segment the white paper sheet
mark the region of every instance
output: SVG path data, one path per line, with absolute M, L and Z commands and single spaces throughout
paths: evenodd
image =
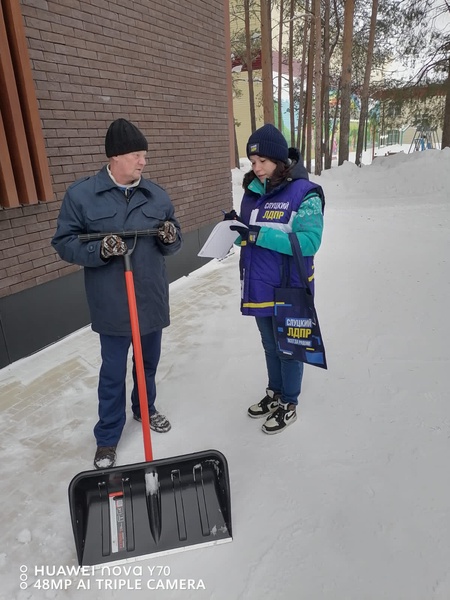
M 225 220 L 217 224 L 212 231 L 201 250 L 199 251 L 198 256 L 222 259 L 226 256 L 235 241 L 239 235 L 237 231 L 233 231 L 229 228 L 233 225 L 237 225 L 241 227 L 247 227 L 240 222 L 235 220 Z

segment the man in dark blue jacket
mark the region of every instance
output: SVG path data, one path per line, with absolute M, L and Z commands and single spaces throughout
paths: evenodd
M 96 469 L 115 466 L 116 450 L 126 419 L 126 399 L 125 384 L 128 352 L 131 342 L 131 332 L 122 256 L 127 252 L 127 245 L 135 242 L 107 233 L 114 232 L 158 229 L 158 236 L 139 237 L 132 257 L 133 271 L 147 390 L 151 430 L 165 432 L 172 428 L 167 418 L 155 409 L 156 392 L 155 377 L 161 350 L 162 329 L 169 325 L 169 289 L 164 257 L 178 252 L 182 243 L 179 223 L 174 215 L 174 208 L 168 194 L 153 182 L 142 177 L 148 148 L 148 141 L 137 127 L 125 119 L 118 119 L 110 124 L 105 140 L 105 150 L 110 162 L 95 175 L 77 181 L 68 188 L 63 201 L 52 245 L 64 261 L 84 266 L 85 287 L 91 318 L 92 329 L 100 335 L 102 363 L 99 376 L 98 396 L 99 400 L 99 420 L 94 429 L 97 446 L 94 462 Z M 133 374 L 134 388 L 131 395 L 133 416 L 137 421 L 141 420 L 134 362 L 133 357 Z M 81 242 L 78 236 L 86 233 L 106 233 L 102 240 Z

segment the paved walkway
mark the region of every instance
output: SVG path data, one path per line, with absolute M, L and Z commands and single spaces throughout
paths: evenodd
M 31 356 L 16 362 L 0 370 L 0 450 L 3 474 L 8 484 L 3 494 L 14 500 L 3 504 L 3 522 L 6 529 L 17 528 L 18 506 L 36 503 L 33 495 L 44 492 L 40 481 L 47 480 L 49 471 L 64 481 L 64 486 L 78 472 L 91 469 L 95 445 L 92 429 L 97 419 L 97 387 L 100 364 L 100 349 L 98 336 L 88 326 Z M 210 263 L 187 278 L 183 278 L 171 284 L 171 326 L 165 330 L 163 338 L 163 352 L 157 376 L 159 408 L 175 421 L 180 417 L 171 399 L 171 373 L 181 353 L 195 353 L 200 339 L 196 332 L 202 328 L 198 321 L 207 306 L 217 309 L 223 301 L 239 315 L 237 254 L 219 263 Z M 140 425 L 131 419 L 131 410 L 128 405 L 128 418 L 122 438 L 118 460 L 119 464 L 139 462 L 144 459 Z M 164 436 L 158 436 L 158 457 L 166 450 Z M 127 386 L 129 392 L 132 386 L 130 352 Z M 134 428 L 130 435 L 124 435 L 128 428 Z

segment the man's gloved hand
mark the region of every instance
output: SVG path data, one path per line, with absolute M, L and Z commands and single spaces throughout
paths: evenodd
M 158 231 L 158 238 L 165 244 L 171 244 L 175 242 L 177 238 L 177 230 L 175 226 L 172 222 L 167 221 L 159 226 Z
M 101 257 L 105 259 L 115 256 L 120 256 L 124 255 L 127 251 L 127 247 L 125 243 L 120 236 L 112 234 L 106 236 L 102 239 L 100 249 Z
M 239 219 L 238 215 L 234 209 L 229 212 L 225 213 L 224 213 L 223 221 L 230 220 L 239 220 Z
M 246 242 L 249 244 L 255 244 L 261 228 L 260 226 L 253 225 L 248 228 L 236 225 L 230 226 L 230 230 L 238 232 L 241 237 L 241 240 Z

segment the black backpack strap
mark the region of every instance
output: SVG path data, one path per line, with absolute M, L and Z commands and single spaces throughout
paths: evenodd
M 302 282 L 305 288 L 311 291 L 307 274 L 303 258 L 301 247 L 296 234 L 290 232 L 289 237 L 293 254 L 293 258 L 298 271 Z

